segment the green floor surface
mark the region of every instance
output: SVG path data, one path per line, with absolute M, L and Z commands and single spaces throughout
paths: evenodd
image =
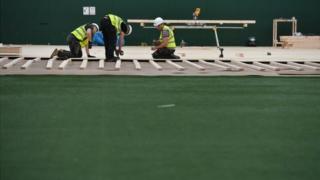
M 0 99 L 1 147 L 0 156 L 1 180 L 215 180 L 315 180 L 320 178 L 320 78 L 278 78 L 256 77 L 123 77 L 101 76 L 0 76 Z

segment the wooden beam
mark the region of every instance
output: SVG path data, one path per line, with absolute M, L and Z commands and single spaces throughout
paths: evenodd
M 137 70 L 141 70 L 142 69 L 140 64 L 138 60 L 133 60 L 134 66 L 135 64 L 135 69 Z
M 17 47 L 3 46 L 5 47 L 0 47 L 0 54 L 15 55 L 20 55 L 21 53 L 22 48 L 21 47 Z
M 301 67 L 310 69 L 315 70 L 320 70 L 320 67 L 310 66 L 312 65 L 301 64 L 293 62 L 288 62 L 289 65 L 292 65 L 300 67 L 299 66 Z
M 89 59 L 83 59 L 83 60 L 80 66 L 80 69 L 83 70 L 87 68 L 88 60 Z
M 36 58 L 32 60 L 28 60 L 21 68 L 22 69 L 26 69 L 32 65 L 32 63 L 36 62 L 41 60 L 41 58 Z
M 207 65 L 215 67 L 221 69 L 225 71 L 230 71 L 231 69 L 231 67 L 224 66 L 216 63 L 211 63 L 204 60 L 199 60 L 199 62 Z
M 173 66 L 178 70 L 181 71 L 185 70 L 185 68 L 181 66 L 176 63 L 175 63 L 171 60 L 166 60 L 167 63 Z
M 254 62 L 252 63 L 258 66 L 262 66 L 261 67 L 275 71 L 279 71 L 282 70 L 278 67 L 272 66 L 268 64 L 258 62 Z
M 65 60 L 59 65 L 59 69 L 62 70 L 64 70 L 68 64 L 70 61 L 71 63 L 71 59 L 66 59 L 68 60 Z
M 298 70 L 296 71 L 301 71 L 304 69 L 302 67 L 292 66 L 294 65 L 285 64 L 273 61 L 272 60 L 271 64 L 276 65 L 282 67 L 284 67 L 289 69 Z
M 266 69 L 252 64 L 248 64 L 240 61 L 237 61 L 233 60 L 232 62 L 239 65 L 252 69 L 259 71 L 265 71 Z
M 154 66 L 157 70 L 161 71 L 162 69 L 162 67 L 157 63 L 153 60 L 149 60 L 150 64 Z
M 234 65 L 230 63 L 226 63 L 219 60 L 215 60 L 216 63 L 222 65 L 230 67 L 235 71 L 240 71 L 245 70 L 243 68 L 236 65 Z
M 97 68 L 101 69 L 104 69 L 105 65 L 105 60 L 104 59 L 100 59 L 99 62 L 99 67 Z
M 53 63 L 57 58 L 57 56 L 53 57 L 53 58 L 48 60 L 46 67 L 46 69 L 52 69 L 53 67 Z
M 3 66 L 4 69 L 7 69 L 13 66 L 18 63 L 25 58 L 21 57 L 13 60 L 12 60 L 8 63 Z
M 204 71 L 206 69 L 204 67 L 197 64 L 189 61 L 188 60 L 184 60 L 182 61 L 196 68 L 201 71 Z
M 121 62 L 122 64 L 121 60 L 117 60 L 115 65 L 115 69 L 118 70 L 122 69 L 121 68 Z

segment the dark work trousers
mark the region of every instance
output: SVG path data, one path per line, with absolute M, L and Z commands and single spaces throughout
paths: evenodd
M 67 42 L 69 46 L 70 50 L 70 51 L 63 50 L 58 52 L 58 57 L 64 59 L 73 58 L 77 58 L 82 57 L 82 51 L 81 46 L 79 42 L 74 35 L 70 34 L 69 34 L 67 38 Z
M 152 55 L 154 59 L 181 59 L 179 58 L 181 57 L 174 55 L 175 49 L 165 48 L 161 48 L 157 50 L 152 54 Z
M 107 15 L 106 17 L 102 18 L 100 24 L 101 30 L 104 38 L 105 52 L 106 59 L 110 59 L 114 58 L 114 53 L 116 49 L 117 35 L 115 27 L 112 24 Z

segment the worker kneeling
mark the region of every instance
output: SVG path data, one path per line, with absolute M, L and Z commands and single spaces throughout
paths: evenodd
M 69 46 L 70 50 L 71 51 L 61 50 L 55 49 L 50 58 L 52 58 L 55 56 L 57 56 L 62 59 L 75 58 L 81 58 L 82 56 L 82 48 L 85 47 L 87 56 L 88 57 L 94 58 L 94 56 L 90 55 L 89 49 L 93 48 L 92 47 L 92 40 L 95 33 L 99 31 L 99 27 L 96 23 L 92 23 L 90 24 L 86 24 L 79 27 L 70 33 L 67 38 L 67 42 Z
M 154 59 L 180 59 L 180 57 L 175 55 L 174 54 L 176 46 L 174 34 L 173 30 L 169 27 L 164 24 L 164 20 L 160 17 L 159 17 L 154 20 L 154 25 L 160 32 L 160 37 L 158 43 L 157 42 L 153 48 L 152 46 L 152 50 L 156 50 L 152 55 Z

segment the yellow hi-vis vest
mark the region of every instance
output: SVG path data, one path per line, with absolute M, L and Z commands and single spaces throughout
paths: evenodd
M 89 44 L 89 40 L 87 39 L 85 40 L 80 42 L 80 44 L 81 48 L 82 48 L 88 45 Z
M 176 46 L 174 34 L 173 30 L 169 27 L 168 26 L 164 26 L 162 31 L 170 31 L 169 32 L 169 39 L 168 43 L 167 48 L 176 48 Z M 161 44 L 163 41 L 162 32 L 160 34 L 160 39 L 159 37 Z
M 87 38 L 87 33 L 85 29 L 85 26 L 87 25 L 83 25 L 79 27 L 70 33 L 72 34 L 81 42 L 86 40 Z
M 118 16 L 111 14 L 106 15 L 108 16 L 112 24 L 115 28 L 118 34 L 119 33 L 121 32 L 121 23 L 123 22 L 122 18 L 121 18 Z

